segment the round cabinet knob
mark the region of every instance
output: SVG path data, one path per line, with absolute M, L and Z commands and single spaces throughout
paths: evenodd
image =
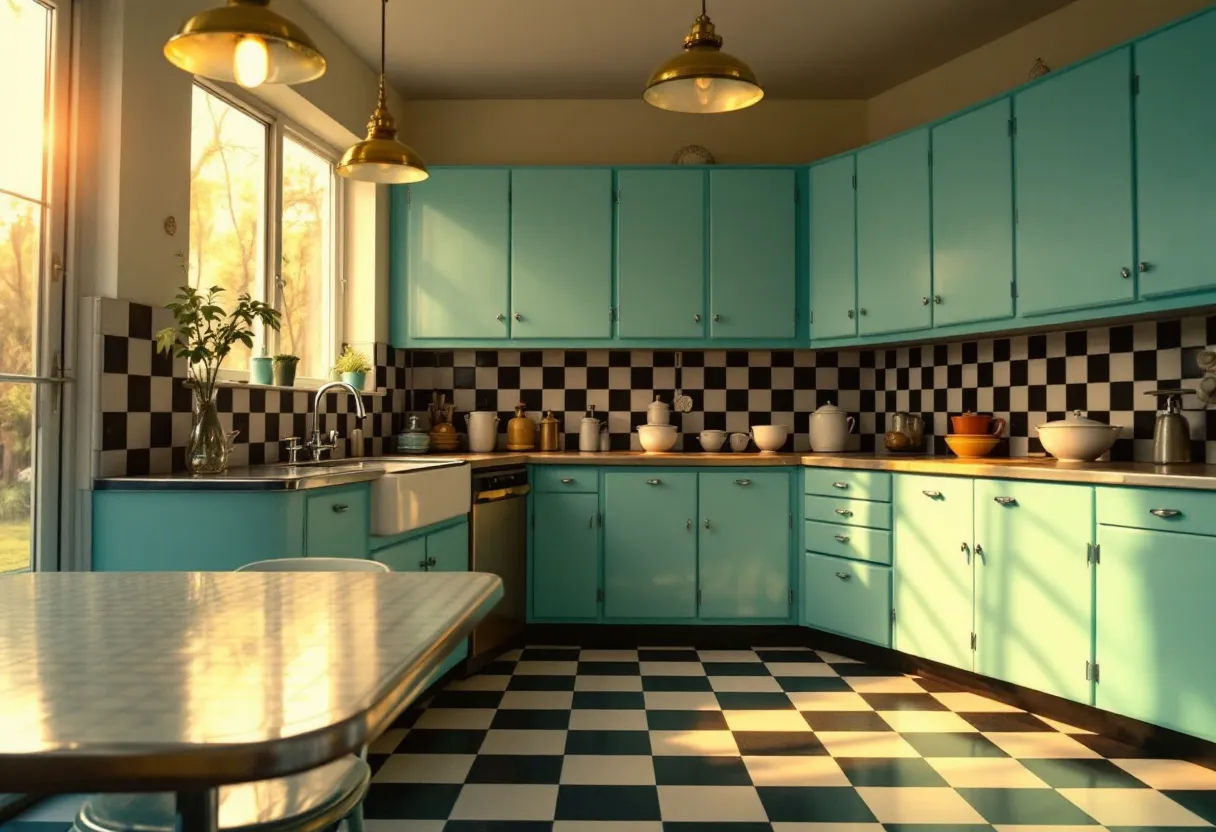
M 1122 277 L 1126 279 L 1131 277 L 1131 271 L 1128 267 L 1123 267 L 1120 271 Z
M 939 295 L 934 295 L 933 298 L 934 303 L 940 305 L 942 302 L 942 297 Z
M 929 297 L 925 296 L 926 297 L 922 297 L 922 305 L 928 305 L 930 301 Z
M 1138 264 L 1138 268 L 1141 273 L 1150 272 L 1151 266 L 1148 262 L 1142 261 Z
M 849 319 L 853 319 L 855 315 L 855 313 L 853 309 L 849 309 L 847 312 L 847 316 Z
M 859 312 L 861 316 L 865 316 L 868 314 L 868 310 L 865 308 L 860 308 Z
M 520 313 L 516 312 L 513 317 L 516 322 L 522 321 L 522 316 Z
M 695 323 L 700 323 L 702 319 L 702 316 L 698 313 L 699 314 L 694 314 L 694 318 L 693 318 Z
M 721 322 L 722 319 L 720 314 L 715 314 L 713 317 L 713 321 L 716 322 Z
M 505 321 L 505 317 L 504 314 L 500 313 L 496 316 L 496 320 L 501 323 L 501 322 Z

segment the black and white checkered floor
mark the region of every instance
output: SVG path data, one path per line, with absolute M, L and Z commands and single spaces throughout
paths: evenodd
M 510 652 L 475 677 L 451 683 L 427 704 L 406 713 L 372 748 L 373 782 L 365 803 L 366 832 L 462 832 L 466 830 L 551 830 L 555 832 L 695 830 L 845 832 L 921 831 L 1073 832 L 1071 827 L 1145 832 L 1154 829 L 1216 826 L 1216 769 L 1179 760 L 1148 758 L 1129 746 L 942 684 L 802 648 L 707 650 L 672 648 L 601 650 L 538 646 Z M 33 832 L 35 825 L 16 822 L 3 832 Z M 37 810 L 24 820 L 60 820 Z M 37 832 L 63 829 L 46 822 Z

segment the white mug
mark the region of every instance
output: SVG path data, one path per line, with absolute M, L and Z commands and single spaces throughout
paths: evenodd
M 698 438 L 703 449 L 708 452 L 715 452 L 720 450 L 725 443 L 728 435 L 726 431 L 718 430 L 704 430 L 699 433 Z
M 747 449 L 750 441 L 749 435 L 745 433 L 733 433 L 730 437 L 730 445 L 733 452 L 742 452 Z

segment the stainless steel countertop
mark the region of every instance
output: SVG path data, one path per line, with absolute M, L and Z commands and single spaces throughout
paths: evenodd
M 311 769 L 356 751 L 382 733 L 418 693 L 425 678 L 503 595 L 500 577 L 478 573 L 40 573 L 0 576 L 0 782 L 8 792 L 173 790 L 271 778 Z
M 388 457 L 351 458 L 293 465 L 285 463 L 235 468 L 218 475 L 197 475 L 185 473 L 99 478 L 93 481 L 95 490 L 131 491 L 136 490 L 206 490 L 281 491 L 305 490 L 375 480 L 389 473 L 414 473 L 467 464 L 465 460 L 447 456 L 427 457 L 402 456 Z

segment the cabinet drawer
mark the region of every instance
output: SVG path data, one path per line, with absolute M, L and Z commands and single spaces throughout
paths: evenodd
M 369 503 L 369 490 L 366 483 L 345 488 L 325 489 L 307 497 L 306 554 L 310 556 L 366 558 L 368 553 L 368 539 L 370 522 Z
M 805 617 L 807 625 L 886 647 L 890 645 L 891 593 L 891 567 L 866 564 L 808 552 L 804 557 L 804 589 Z
M 554 493 L 598 493 L 599 487 L 598 468 L 594 466 L 553 466 L 546 465 L 531 467 L 531 479 L 534 489 L 539 492 Z
M 842 528 L 838 525 L 816 521 L 806 521 L 805 526 L 805 547 L 807 551 L 884 564 L 891 564 L 891 532 L 884 530 L 865 528 Z
M 804 471 L 804 493 L 808 495 L 833 496 L 887 502 L 891 500 L 891 474 L 885 472 L 827 468 L 809 468 Z
M 1216 535 L 1216 513 L 1212 510 L 1216 503 L 1216 492 L 1191 491 L 1157 488 L 1103 488 L 1098 491 L 1097 514 L 1098 524 L 1155 530 L 1164 530 L 1193 534 Z
M 890 504 L 870 501 L 816 496 L 805 496 L 804 501 L 805 520 L 882 529 L 890 529 Z

